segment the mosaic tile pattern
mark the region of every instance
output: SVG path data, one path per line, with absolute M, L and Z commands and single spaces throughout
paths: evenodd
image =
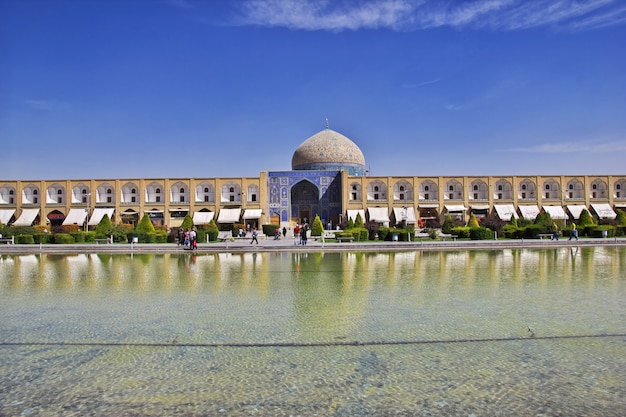
M 306 140 L 296 149 L 292 158 L 292 170 L 308 169 L 312 166 L 325 166 L 327 170 L 329 165 L 336 164 L 334 168 L 341 168 L 342 164 L 353 167 L 355 165 L 365 168 L 365 159 L 363 153 L 355 143 L 343 135 L 331 129 L 326 129 L 317 133 Z

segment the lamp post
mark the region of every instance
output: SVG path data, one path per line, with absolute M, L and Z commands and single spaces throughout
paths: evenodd
M 90 206 L 90 193 L 86 193 L 87 201 L 86 215 L 85 220 L 84 227 L 84 231 L 87 232 L 88 230 L 88 225 Z

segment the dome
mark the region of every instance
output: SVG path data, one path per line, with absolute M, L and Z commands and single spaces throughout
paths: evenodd
M 359 147 L 353 142 L 345 136 L 331 129 L 326 128 L 305 140 L 295 151 L 292 158 L 292 170 L 347 170 L 352 175 L 364 175 L 365 171 L 365 159 Z

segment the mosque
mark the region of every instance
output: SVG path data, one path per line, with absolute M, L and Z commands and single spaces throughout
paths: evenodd
M 263 171 L 256 177 L 226 178 L 155 178 L 56 180 L 0 180 L 0 223 L 18 226 L 43 225 L 78 225 L 85 228 L 95 227 L 106 213 L 115 223 L 136 224 L 144 214 L 148 214 L 156 226 L 179 227 L 185 216 L 190 215 L 197 226 L 215 220 L 221 229 L 227 229 L 235 223 L 244 223 L 253 227 L 271 223 L 291 227 L 298 223 L 310 223 L 318 214 L 327 227 L 334 228 L 360 213 L 363 219 L 383 225 L 410 224 L 421 226 L 442 222 L 447 215 L 466 220 L 470 212 L 479 217 L 495 215 L 504 220 L 521 217 L 533 220 L 540 211 L 549 212 L 553 219 L 576 220 L 585 208 L 602 219 L 616 218 L 615 209 L 626 209 L 626 175 L 534 176 L 371 176 L 366 169 L 365 157 L 355 142 L 340 133 L 329 128 L 327 123 L 324 129 L 312 135 L 298 146 L 293 154 L 291 171 Z

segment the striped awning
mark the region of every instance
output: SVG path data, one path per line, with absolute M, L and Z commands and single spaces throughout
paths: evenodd
M 593 209 L 598 216 L 599 217 L 603 219 L 614 219 L 618 216 L 617 215 L 611 206 L 612 205 L 606 204 L 591 204 L 592 209 Z
M 240 220 L 241 212 L 241 208 L 228 209 L 224 208 L 219 211 L 218 222 L 221 223 L 235 223 Z

